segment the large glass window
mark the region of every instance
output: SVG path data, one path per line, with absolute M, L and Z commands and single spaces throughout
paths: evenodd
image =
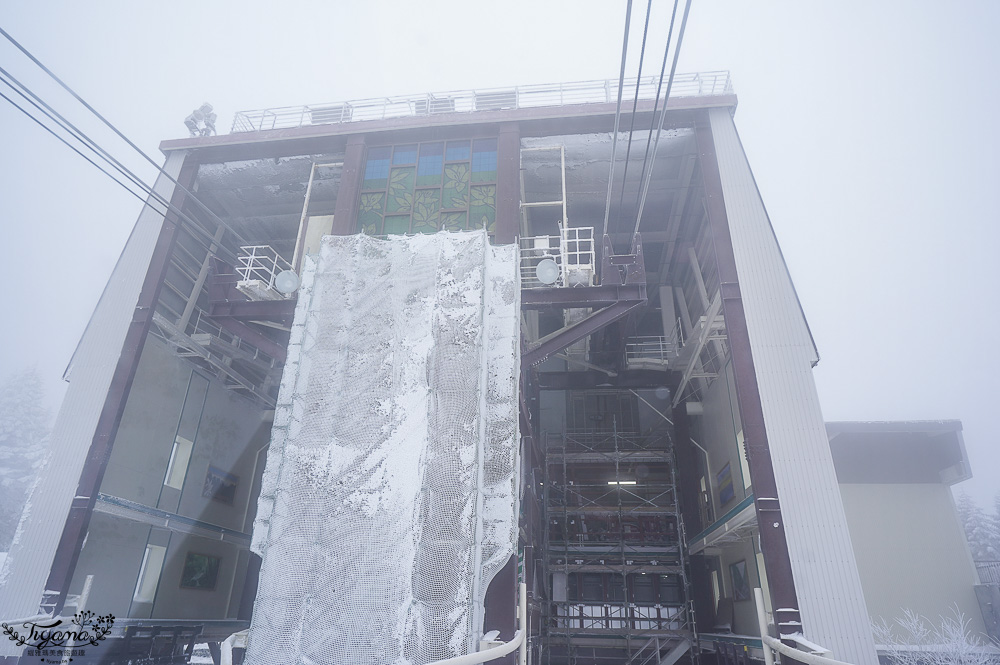
M 393 146 L 373 147 L 368 149 L 358 215 L 358 231 L 373 235 L 385 235 L 415 233 L 431 233 L 442 229 L 453 231 L 486 228 L 490 234 L 494 234 L 496 218 L 497 140 L 486 139 L 446 141 Z

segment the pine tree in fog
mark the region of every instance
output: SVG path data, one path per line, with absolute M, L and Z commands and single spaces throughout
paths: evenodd
M 997 497 L 997 514 L 989 515 L 964 493 L 959 495 L 957 503 L 958 512 L 964 528 L 973 559 L 977 561 L 995 561 L 1000 560 L 1000 496 Z
M 44 391 L 36 369 L 32 368 L 10 375 L 0 387 L 0 552 L 7 550 L 12 539 L 31 486 L 45 462 L 47 455 L 50 416 L 44 405 Z

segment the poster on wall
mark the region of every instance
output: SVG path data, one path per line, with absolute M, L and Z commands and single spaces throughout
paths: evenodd
M 730 464 L 728 463 L 717 473 L 717 484 L 720 502 L 723 505 L 734 498 L 735 494 L 732 477 Z
M 734 601 L 741 601 L 750 600 L 750 584 L 747 575 L 746 559 L 730 565 L 733 588 L 733 593 Z
M 205 480 L 202 496 L 217 501 L 231 505 L 234 503 L 235 495 L 239 480 L 239 476 L 233 475 L 218 468 L 210 465 Z
M 218 576 L 221 561 L 219 557 L 192 552 L 187 552 L 185 562 L 181 577 L 180 586 L 186 588 L 204 590 L 211 590 L 215 588 Z

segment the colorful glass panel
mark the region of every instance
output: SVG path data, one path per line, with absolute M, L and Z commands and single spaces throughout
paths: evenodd
M 382 231 L 382 223 L 385 195 L 382 191 L 375 193 L 366 193 L 362 194 L 359 208 L 359 230 L 369 235 L 381 235 Z
M 365 167 L 356 228 L 361 232 L 378 235 L 486 228 L 493 234 L 496 222 L 496 195 L 497 143 L 495 139 L 477 139 L 369 148 Z
M 394 235 L 405 234 L 409 232 L 409 228 L 410 218 L 408 214 L 406 215 L 387 215 L 385 218 L 383 233 L 385 235 Z
M 426 233 L 433 233 L 439 229 L 440 221 L 439 213 L 441 192 L 437 189 L 423 189 L 416 190 L 412 215 L 413 222 L 412 227 L 413 232 Z
M 389 167 L 391 148 L 385 147 L 369 149 L 368 154 L 363 182 L 362 189 L 384 189 L 386 184 L 389 173 Z
M 388 196 L 386 209 L 388 213 L 405 212 L 411 211 L 413 203 L 414 167 L 401 167 L 391 169 L 388 184 Z
M 469 208 L 470 221 L 469 228 L 486 228 L 490 234 L 495 231 L 496 211 L 496 185 L 479 185 L 471 187 L 471 202 Z
M 468 216 L 468 212 L 445 212 L 441 214 L 441 228 L 450 231 L 462 231 L 467 229 Z
M 470 155 L 470 142 L 467 140 L 463 141 L 449 141 L 447 145 L 447 150 L 446 157 L 447 161 L 461 161 L 468 160 Z
M 393 153 L 392 163 L 394 166 L 399 165 L 408 165 L 416 163 L 417 153 L 417 145 L 405 145 L 403 146 L 395 146 Z
M 466 209 L 469 204 L 469 165 L 464 163 L 446 165 L 444 171 L 444 181 L 442 209 Z
M 471 169 L 473 182 L 491 182 L 496 180 L 497 160 L 497 143 L 495 139 L 480 139 L 473 142 L 472 159 Z
M 444 144 L 440 143 L 422 144 L 420 147 L 420 155 L 417 169 L 416 186 L 441 185 L 442 177 Z

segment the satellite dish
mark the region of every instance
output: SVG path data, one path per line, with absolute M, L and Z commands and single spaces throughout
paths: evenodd
M 291 270 L 286 270 L 281 272 L 275 277 L 274 286 L 276 290 L 285 295 L 289 295 L 296 291 L 299 285 L 299 279 L 295 272 Z
M 557 263 L 551 258 L 547 258 L 540 261 L 536 267 L 536 276 L 538 280 L 544 284 L 551 285 L 557 281 L 559 274 L 559 268 Z

